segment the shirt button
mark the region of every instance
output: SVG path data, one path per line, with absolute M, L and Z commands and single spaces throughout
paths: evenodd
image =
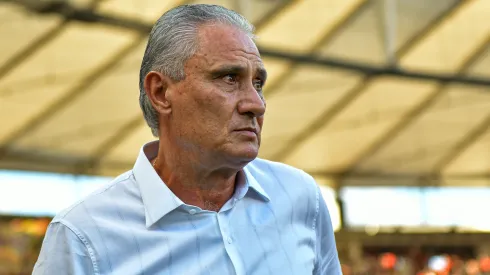
M 233 242 L 230 236 L 229 238 L 228 236 L 227 241 L 230 245 L 232 242 Z
M 189 213 L 192 215 L 194 215 L 196 212 L 196 210 L 194 209 L 190 209 Z

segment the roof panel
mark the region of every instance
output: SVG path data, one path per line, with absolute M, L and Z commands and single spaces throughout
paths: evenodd
M 324 0 L 305 0 L 303 1 L 297 1 L 275 17 L 261 30 L 258 33 L 259 37 L 258 41 L 259 45 L 280 50 L 304 52 L 309 51 L 311 47 L 320 41 L 321 36 L 333 28 L 342 18 L 360 5 L 365 0 L 330 0 L 326 9 Z
M 143 21 L 148 21 L 152 22 L 161 16 L 165 12 L 171 8 L 185 3 L 200 4 L 213 4 L 223 6 L 227 8 L 237 10 L 251 21 L 255 23 L 262 19 L 269 12 L 279 5 L 280 5 L 280 1 L 258 1 L 256 0 L 244 1 L 240 4 L 233 0 L 216 0 L 212 1 L 206 0 L 173 0 L 169 1 L 147 0 L 143 1 L 125 0 L 106 0 L 101 3 L 98 10 L 102 12 L 117 16 L 122 16 L 139 19 Z
M 150 141 L 155 140 L 151 133 L 151 131 L 148 126 L 143 120 L 143 116 L 141 114 L 141 124 L 135 129 L 118 144 L 114 144 L 116 146 L 105 155 L 101 157 L 101 166 L 104 167 L 104 165 L 113 162 L 121 162 L 134 163 L 139 153 L 139 151 L 142 145 Z
M 237 1 L 231 0 L 215 0 L 211 1 L 207 0 L 191 0 L 190 2 L 193 4 L 210 4 L 219 5 L 227 8 L 230 9 L 238 11 L 240 9 L 244 7 L 244 5 L 238 4 Z M 249 2 L 256 2 L 253 0 L 249 0 L 247 4 L 250 5 L 251 3 Z M 239 12 L 245 16 L 244 12 L 246 11 L 244 10 Z M 249 18 L 248 18 L 249 20 L 251 19 Z
M 284 161 L 293 165 L 309 171 L 341 171 L 347 168 L 356 160 L 358 156 L 392 127 L 410 110 L 422 102 L 433 88 L 434 84 L 430 82 L 421 82 L 389 77 L 382 77 L 372 82 L 365 91 L 328 124 L 318 131 L 302 144 L 296 148 L 292 152 Z
M 284 142 L 306 128 L 311 121 L 338 101 L 345 93 L 353 88 L 360 81 L 360 76 L 351 73 L 314 67 L 302 66 L 297 69 L 293 75 L 286 80 L 277 88 L 278 92 L 269 97 L 266 94 L 267 108 L 264 125 L 261 156 L 268 157 L 278 152 L 276 151 L 282 148 L 276 146 L 279 138 Z M 282 143 L 283 147 L 287 142 Z
M 236 3 L 241 3 L 240 5 L 236 5 L 240 8 L 236 10 L 238 11 L 254 24 L 256 24 L 263 20 L 269 20 L 278 14 L 270 15 L 270 12 L 274 11 L 274 10 L 288 2 L 291 2 L 292 0 L 273 1 L 251 0 L 246 1 L 242 1 L 230 0 Z M 267 19 L 266 16 L 271 16 Z M 259 28 L 261 27 L 259 24 Z
M 358 62 L 380 64 L 385 63 L 386 59 L 383 43 L 383 38 L 380 27 L 381 25 L 379 13 L 379 1 L 369 1 L 367 7 L 357 16 L 352 21 L 349 25 L 340 31 L 325 45 L 319 51 L 322 56 L 340 58 L 346 60 Z
M 27 12 L 22 8 L 16 5 L 12 5 L 7 3 L 3 3 L 0 6 L 0 33 L 4 39 L 3 38 L 0 44 L 0 67 L 10 58 L 28 46 L 32 42 L 55 28 L 61 21 L 61 17 L 49 16 L 40 17 Z
M 79 8 L 86 8 L 93 5 L 94 3 L 106 1 L 104 0 L 64 0 L 75 6 Z
M 266 58 L 262 58 L 262 60 L 267 71 L 267 78 L 266 85 L 264 88 L 266 96 L 267 94 L 269 85 L 275 85 L 280 79 L 288 70 L 291 66 L 291 63 L 285 60 L 269 58 L 265 57 Z
M 477 45 L 480 45 L 487 39 L 490 28 L 490 21 L 486 18 L 490 11 L 490 1 L 482 0 L 476 0 L 472 1 L 466 1 L 459 10 L 450 16 L 436 29 L 425 39 L 420 43 L 401 60 L 401 66 L 409 69 L 430 71 L 442 73 L 450 73 L 455 71 L 473 51 Z
M 285 2 L 291 1 L 289 0 L 273 1 L 251 0 L 244 1 L 228 0 L 216 0 L 212 1 L 206 0 L 193 0 L 192 3 L 195 4 L 211 4 L 220 5 L 238 12 L 247 18 L 251 22 L 255 24 L 262 20 L 267 15 L 276 8 L 280 6 Z
M 288 156 L 284 161 L 286 163 L 307 171 L 340 171 L 347 168 L 348 164 L 352 162 L 359 153 L 361 151 L 367 147 L 367 145 L 379 138 L 380 133 L 384 132 L 386 128 L 396 122 L 396 118 L 387 118 L 387 119 L 374 122 L 368 125 L 363 125 L 358 127 L 354 130 L 348 131 L 335 131 L 329 132 L 323 129 L 303 143 Z
M 459 155 L 444 169 L 443 173 L 451 175 L 452 174 L 490 173 L 490 128 L 488 128 L 487 132 L 483 135 L 474 143 L 463 152 Z
M 350 23 L 335 35 L 327 44 L 322 47 L 321 52 L 323 56 L 330 56 L 356 62 L 371 63 L 379 65 L 385 64 L 387 60 L 384 33 L 383 1 L 378 1 L 370 0 L 360 14 L 352 19 Z M 428 2 L 424 0 L 416 0 L 410 1 L 402 0 L 398 0 L 395 5 L 396 11 L 395 22 L 389 23 L 397 28 L 393 38 L 395 43 L 394 47 L 398 50 L 423 30 L 429 27 L 437 17 L 454 7 L 459 0 L 435 1 Z
M 165 12 L 173 7 L 183 3 L 186 0 L 169 0 L 165 1 L 157 0 L 105 0 L 100 3 L 98 7 L 98 11 L 116 16 L 121 16 L 138 19 L 144 22 L 153 22 L 158 18 Z
M 356 125 L 368 124 L 377 120 L 382 120 L 393 115 L 399 115 L 406 112 L 402 110 L 416 106 L 426 98 L 430 90 L 434 88 L 436 84 L 432 82 L 423 82 L 419 81 L 394 77 L 380 77 L 367 84 L 366 90 L 336 118 L 331 122 L 329 127 L 333 130 L 344 130 L 347 128 L 355 128 Z
M 13 71 L 0 82 L 1 86 L 7 86 L 11 83 L 15 82 L 19 83 L 30 79 L 56 77 L 59 75 L 64 75 L 75 74 L 80 75 L 95 66 L 117 48 L 132 40 L 136 37 L 133 33 L 122 31 L 104 26 L 75 23 L 71 23 L 58 37 L 35 54 L 29 61 L 24 63 Z
M 57 152 L 65 152 L 69 154 L 90 155 L 96 151 L 104 141 L 117 134 L 117 130 L 134 117 L 140 114 L 138 99 L 139 90 L 138 83 L 139 79 L 137 67 L 128 68 L 128 65 L 134 64 L 135 60 L 141 60 L 146 44 L 142 43 L 131 55 L 126 56 L 116 68 L 101 78 L 90 88 L 86 91 L 82 90 L 76 93 L 83 93 L 78 99 L 56 113 L 33 131 L 16 142 L 17 146 Z
M 448 92 L 444 94 L 423 114 L 403 131 L 373 155 L 366 159 L 359 169 L 364 170 L 372 170 L 389 172 L 416 173 L 432 172 L 432 170 L 439 160 L 471 131 L 490 115 L 490 96 L 487 89 L 479 87 L 471 87 L 458 85 L 450 88 Z
M 89 157 L 102 142 L 112 136 L 117 131 L 118 127 L 121 123 L 120 121 L 112 121 L 104 120 L 94 125 L 79 124 L 73 121 L 71 129 L 66 130 L 61 133 L 54 133 L 50 135 L 44 132 L 52 125 L 44 126 L 41 133 L 37 131 L 31 135 L 25 137 L 14 144 L 14 148 L 23 148 L 27 150 L 51 152 L 60 153 L 64 153 L 71 156 L 84 157 Z
M 475 63 L 467 72 L 468 75 L 480 77 L 486 77 L 486 78 L 490 77 L 490 46 L 487 47 L 487 48 L 476 61 Z
M 11 118 L 2 125 L 0 132 L 0 141 L 6 138 L 15 131 L 22 128 L 25 123 L 35 118 L 51 104 L 62 97 L 68 88 L 73 87 L 106 59 L 115 49 L 132 40 L 132 36 L 125 33 L 108 31 L 107 27 L 103 28 L 73 23 L 54 40 L 36 53 L 32 58 L 19 66 L 8 75 L 0 81 L 0 105 L 6 105 L 0 111 L 2 116 Z
M 454 5 L 466 1 L 456 0 L 432 1 L 429 2 L 425 0 L 398 0 L 396 4 L 397 11 L 396 18 L 396 48 L 399 49 L 411 39 L 430 24 L 434 19 L 454 7 Z
M 20 89 L 14 86 L 1 88 L 0 93 L 0 116 L 2 119 L 2 127 L 0 127 L 0 145 L 14 132 L 21 128 L 24 123 L 34 118 L 54 102 L 63 96 L 64 92 L 72 85 L 71 80 L 77 81 L 79 79 L 73 75 L 65 78 L 65 82 L 57 83 L 49 83 L 37 88 Z

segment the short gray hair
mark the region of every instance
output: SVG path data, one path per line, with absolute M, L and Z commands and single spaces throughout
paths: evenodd
M 246 33 L 249 37 L 253 38 L 254 26 L 241 15 L 233 11 L 217 5 L 201 4 L 194 4 L 192 5 L 183 5 L 172 9 L 163 14 L 156 22 L 151 31 L 143 58 L 140 70 L 140 79 L 139 84 L 140 92 L 139 101 L 144 117 L 154 136 L 158 138 L 159 132 L 159 125 L 158 114 L 152 105 L 145 92 L 144 85 L 144 80 L 147 74 L 151 71 L 156 71 L 160 72 L 174 80 L 179 81 L 185 78 L 184 66 L 186 61 L 195 54 L 198 49 L 198 45 L 197 32 L 200 25 L 218 23 L 233 26 Z

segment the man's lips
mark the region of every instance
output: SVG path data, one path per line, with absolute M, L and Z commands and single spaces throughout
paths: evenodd
M 256 129 L 252 127 L 243 127 L 245 128 L 240 128 L 235 130 L 235 131 L 240 132 L 245 132 L 252 133 L 256 135 L 257 135 L 258 132 L 257 129 Z

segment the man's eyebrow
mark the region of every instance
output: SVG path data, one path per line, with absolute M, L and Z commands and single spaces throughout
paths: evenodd
M 238 74 L 242 73 L 246 71 L 246 69 L 244 66 L 236 65 L 225 65 L 212 70 L 211 73 L 213 77 L 217 77 L 229 74 Z
M 245 66 L 237 65 L 226 65 L 212 70 L 211 73 L 213 77 L 218 77 L 229 74 L 240 74 L 244 73 L 248 70 Z M 266 80 L 267 76 L 267 72 L 265 68 L 261 67 L 259 67 L 258 69 L 257 67 L 256 75 L 264 81 Z

